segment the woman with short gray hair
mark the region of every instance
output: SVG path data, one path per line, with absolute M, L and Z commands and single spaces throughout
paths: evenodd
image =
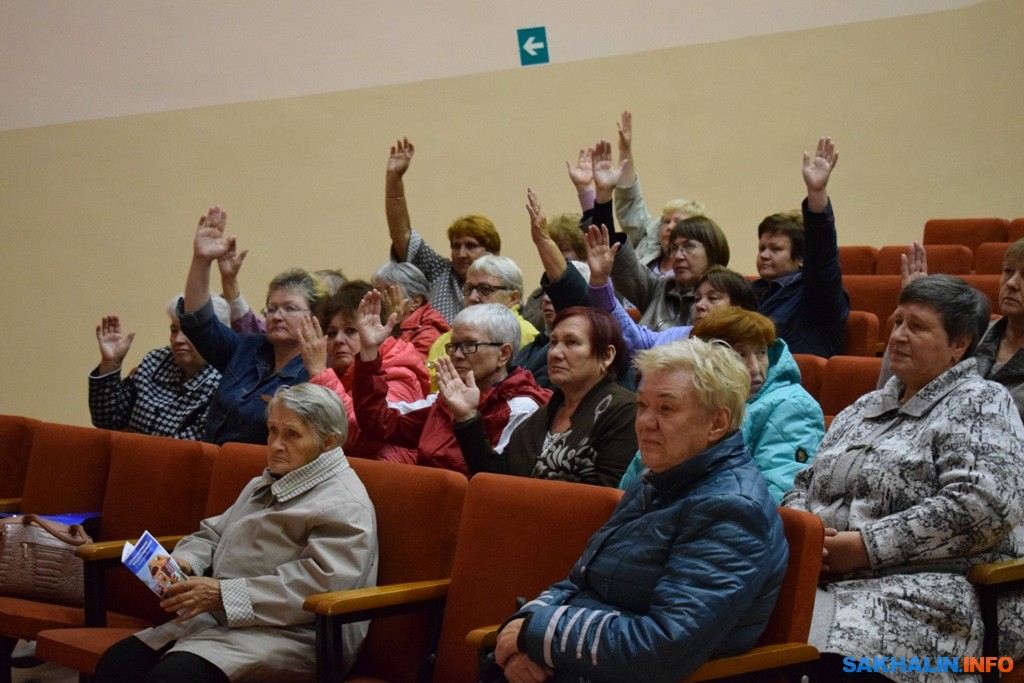
M 550 392 L 538 386 L 530 373 L 511 365 L 519 341 L 520 329 L 516 316 L 503 303 L 479 304 L 464 309 L 456 316 L 445 355 L 437 359 L 439 391 L 413 404 L 388 404 L 382 364 L 377 349 L 388 337 L 395 322 L 394 314 L 384 325 L 380 319 L 381 295 L 375 291 L 366 295 L 360 306 L 356 322 L 360 336 L 360 351 L 356 362 L 353 392 L 357 420 L 362 430 L 390 444 L 417 450 L 417 464 L 451 469 L 469 475 L 470 471 L 454 433 L 454 421 L 482 420 L 490 446 L 499 452 L 504 449 L 513 430 L 550 398 Z
M 879 653 L 908 659 L 929 651 L 960 658 L 980 655 L 983 629 L 977 595 L 965 577 L 972 565 L 1019 557 L 1024 551 L 1024 460 L 1024 428 L 1008 390 L 978 376 L 974 353 L 989 321 L 989 304 L 983 295 L 958 278 L 935 274 L 913 281 L 901 292 L 888 349 L 893 376 L 883 388 L 863 396 L 836 417 L 810 466 L 798 473 L 782 504 L 817 514 L 826 525 L 826 552 L 809 641 L 822 652 L 822 680 L 842 680 L 843 657 L 873 657 Z M 1016 598 L 1001 601 L 1000 640 L 1006 655 L 1016 657 L 1024 653 L 1024 606 Z M 894 673 L 895 680 L 918 680 L 913 675 Z
M 449 331 L 451 327 L 445 318 L 429 302 L 429 284 L 424 274 L 412 263 L 391 261 L 378 268 L 371 278 L 371 285 L 382 293 L 386 310 L 397 315 L 400 332 L 400 338 L 412 344 L 424 359 L 427 358 L 431 347 L 441 335 Z

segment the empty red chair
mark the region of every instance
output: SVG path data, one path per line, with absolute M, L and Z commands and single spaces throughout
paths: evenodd
M 986 274 L 974 274 L 960 276 L 969 284 L 980 291 L 987 296 L 992 307 L 993 314 L 999 311 L 999 295 L 1000 275 Z
M 862 245 L 838 246 L 840 267 L 843 274 L 859 274 L 866 275 L 875 274 L 878 249 L 872 246 Z
M 853 356 L 874 356 L 879 342 L 879 320 L 875 314 L 857 310 L 851 310 L 848 317 L 845 330 L 845 354 Z
M 806 391 L 816 400 L 820 401 L 819 397 L 826 363 L 826 359 L 812 354 L 792 354 L 798 366 L 801 374 L 801 384 Z
M 924 245 L 927 257 L 928 273 L 937 274 L 941 273 L 958 275 L 971 273 L 975 256 L 971 249 L 963 245 L 955 244 L 942 244 L 938 245 Z M 876 274 L 883 275 L 901 275 L 901 256 L 908 253 L 907 246 L 883 246 L 879 251 L 876 270 Z
M 827 362 L 822 382 L 820 403 L 824 414 L 828 416 L 834 416 L 868 392 L 875 390 L 882 365 L 882 359 L 877 357 L 832 356 Z
M 975 260 L 974 269 L 976 274 L 992 274 L 1001 275 L 1006 252 L 1013 243 L 1011 242 L 988 242 L 979 246 L 975 255 Z
M 32 418 L 9 415 L 0 415 L 0 499 L 19 498 L 22 494 L 34 432 L 40 421 Z
M 924 245 L 935 244 L 957 244 L 967 246 L 973 251 L 984 242 L 1003 242 L 1008 240 L 1009 220 L 1001 218 L 956 218 L 954 219 L 932 219 L 925 222 L 923 241 Z
M 874 314 L 879 322 L 887 320 L 895 309 L 901 285 L 901 278 L 897 275 L 843 275 L 843 284 L 850 297 L 851 310 L 865 311 Z M 884 347 L 885 338 L 880 338 L 876 347 L 876 352 Z

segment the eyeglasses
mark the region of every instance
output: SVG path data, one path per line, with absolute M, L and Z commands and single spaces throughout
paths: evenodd
M 487 298 L 496 291 L 507 291 L 511 288 L 502 286 L 495 286 L 488 283 L 482 283 L 474 285 L 467 283 L 463 286 L 463 292 L 465 297 L 469 297 L 475 289 L 481 298 Z
M 680 245 L 672 245 L 669 247 L 670 255 L 674 255 L 682 252 L 687 255 L 692 255 L 705 247 L 702 243 L 695 241 L 687 241 Z
M 260 311 L 264 318 L 268 317 L 275 314 L 278 314 L 284 317 L 291 317 L 304 312 L 308 312 L 309 308 L 300 308 L 288 305 L 284 307 L 274 307 L 264 308 Z
M 464 341 L 457 343 L 449 343 L 444 346 L 446 354 L 450 356 L 457 350 L 464 356 L 477 353 L 480 346 L 488 346 L 499 347 L 505 345 L 499 342 Z

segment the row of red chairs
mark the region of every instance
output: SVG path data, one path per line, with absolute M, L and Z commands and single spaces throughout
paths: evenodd
M 983 242 L 973 251 L 965 245 L 941 244 L 923 245 L 927 255 L 929 272 L 956 275 L 975 274 L 1001 274 L 1005 253 L 1014 242 Z M 892 245 L 879 248 L 865 245 L 846 245 L 839 247 L 839 258 L 843 275 L 899 275 L 901 271 L 901 256 L 909 251 L 905 245 Z

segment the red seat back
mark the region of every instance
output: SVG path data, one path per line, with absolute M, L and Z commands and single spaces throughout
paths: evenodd
M 980 245 L 976 251 L 974 269 L 976 274 L 990 274 L 1001 275 L 1006 252 L 1014 242 L 987 242 Z
M 759 645 L 779 644 L 790 642 L 807 643 L 820 571 L 824 533 L 824 526 L 818 517 L 810 513 L 780 507 L 779 512 L 782 519 L 789 548 L 789 561 L 777 602 L 764 632 L 758 641 Z
M 820 391 L 827 359 L 811 354 L 792 354 L 800 370 L 801 376 L 801 384 L 806 391 L 815 399 L 819 401 Z
M 923 237 L 923 244 L 957 244 L 967 246 L 973 251 L 981 244 L 985 242 L 1003 242 L 1008 240 L 1009 220 L 1001 218 L 953 218 L 949 219 L 932 219 L 925 222 Z
M 16 498 L 21 497 L 28 465 L 33 435 L 41 421 L 31 418 L 9 415 L 0 415 L 0 498 Z
M 107 481 L 112 433 L 106 430 L 43 422 L 35 427 L 23 491 L 21 511 L 26 513 L 55 514 L 74 512 L 98 512 L 102 509 Z
M 879 321 L 875 314 L 864 311 L 850 310 L 845 329 L 845 354 L 853 356 L 874 356 L 879 338 Z
M 928 272 L 932 274 L 948 274 L 959 275 L 971 273 L 973 267 L 974 257 L 972 249 L 960 244 L 925 244 L 924 248 L 927 256 Z M 879 250 L 876 274 L 883 275 L 901 275 L 901 256 L 908 253 L 908 248 L 904 246 L 884 246 Z
M 875 389 L 882 365 L 882 358 L 872 357 L 834 356 L 827 360 L 822 384 L 820 402 L 823 412 L 827 416 L 834 416 L 853 403 L 861 396 Z
M 851 275 L 855 274 L 868 275 L 875 274 L 878 255 L 878 249 L 872 246 L 862 245 L 838 246 L 839 259 L 841 271 L 843 275 Z

